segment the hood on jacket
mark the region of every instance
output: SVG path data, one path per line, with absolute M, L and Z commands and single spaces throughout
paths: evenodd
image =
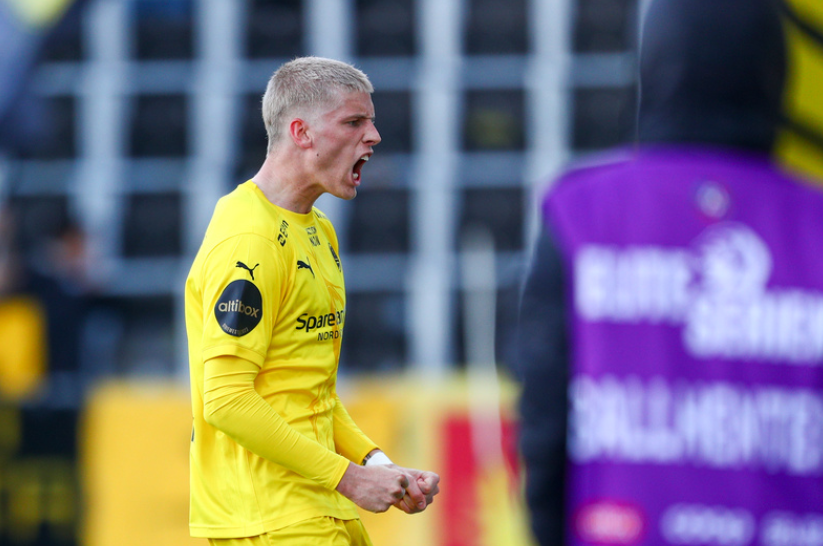
M 640 92 L 638 118 L 638 138 L 640 142 L 680 142 L 703 143 L 766 151 L 773 147 L 779 122 L 785 75 L 785 41 L 779 12 L 772 0 L 653 0 L 644 18 L 640 47 Z

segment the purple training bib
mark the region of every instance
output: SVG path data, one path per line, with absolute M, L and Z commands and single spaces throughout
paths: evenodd
M 572 337 L 568 457 L 568 543 L 614 545 L 823 546 L 823 193 L 793 180 L 770 165 L 765 157 L 734 152 L 679 147 L 644 148 L 627 158 L 570 172 L 550 190 L 544 202 L 544 214 L 565 260 Z

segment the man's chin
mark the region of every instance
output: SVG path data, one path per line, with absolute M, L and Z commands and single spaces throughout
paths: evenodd
M 353 200 L 357 196 L 358 190 L 356 187 L 347 187 L 342 190 L 334 193 L 334 195 L 339 198 L 345 200 Z

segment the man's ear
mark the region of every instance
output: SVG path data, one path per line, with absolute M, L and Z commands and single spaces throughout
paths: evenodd
M 296 145 L 302 148 L 309 148 L 312 144 L 312 137 L 309 130 L 309 126 L 307 122 L 300 118 L 294 118 L 290 123 L 288 127 L 290 137 Z

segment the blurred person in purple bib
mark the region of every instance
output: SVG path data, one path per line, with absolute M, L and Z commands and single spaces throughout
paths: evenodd
M 637 144 L 576 164 L 550 185 L 542 200 L 539 233 L 523 287 L 518 330 L 517 369 L 523 383 L 521 448 L 526 468 L 526 492 L 534 533 L 541 545 L 634 544 L 802 545 L 823 527 L 823 247 L 823 193 L 781 169 L 771 160 L 784 88 L 786 47 L 779 13 L 768 0 L 652 0 L 642 24 Z

